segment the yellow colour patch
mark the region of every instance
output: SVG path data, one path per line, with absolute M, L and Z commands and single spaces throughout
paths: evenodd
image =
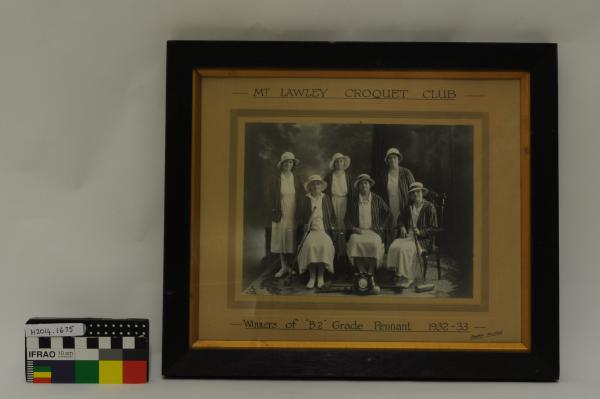
M 99 384 L 123 384 L 123 362 L 120 360 L 99 360 Z
M 51 372 L 34 372 L 33 374 L 33 378 L 51 378 Z

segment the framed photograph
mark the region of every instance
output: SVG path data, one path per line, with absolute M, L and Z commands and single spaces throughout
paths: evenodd
M 167 74 L 163 371 L 164 377 L 529 380 L 554 381 L 558 376 L 558 216 L 556 44 L 239 42 L 175 42 L 167 44 Z

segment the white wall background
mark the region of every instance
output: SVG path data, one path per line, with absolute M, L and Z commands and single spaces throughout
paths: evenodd
M 135 397 L 154 398 L 186 396 L 268 398 L 345 397 L 486 398 L 597 398 L 598 392 L 600 269 L 595 252 L 600 231 L 598 170 L 600 142 L 597 119 L 600 88 L 600 4 L 596 1 L 428 1 L 424 0 L 382 1 L 338 0 L 320 1 L 104 0 L 0 0 L 0 312 L 1 318 L 0 363 L 1 398 Z M 170 39 L 285 40 L 553 42 L 559 43 L 560 128 L 561 380 L 558 384 L 498 383 L 231 381 L 163 381 L 160 376 L 164 154 L 165 42 Z M 30 316 L 148 317 L 151 321 L 152 357 L 151 383 L 144 386 L 31 386 L 23 381 L 23 323 Z

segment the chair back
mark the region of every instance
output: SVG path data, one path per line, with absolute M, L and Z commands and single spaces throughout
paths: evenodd
M 444 231 L 444 211 L 446 200 L 446 193 L 438 193 L 433 191 L 429 191 L 427 198 L 434 206 L 436 210 L 437 218 L 438 225 L 436 233 L 431 237 L 431 246 L 430 251 L 437 251 L 437 237 L 439 233 Z
M 444 228 L 444 211 L 446 202 L 446 198 L 447 198 L 445 193 L 438 193 L 433 191 L 429 191 L 427 195 L 427 200 L 431 202 L 434 206 L 436 210 L 438 226 L 439 230 Z

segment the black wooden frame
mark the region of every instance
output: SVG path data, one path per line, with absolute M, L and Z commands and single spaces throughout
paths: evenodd
M 328 378 L 363 379 L 522 380 L 556 381 L 559 374 L 558 209 L 557 49 L 555 44 L 463 43 L 373 43 L 170 41 L 167 46 L 166 143 L 163 334 L 162 374 L 169 378 Z M 191 172 L 192 70 L 198 68 L 367 69 L 387 70 L 518 70 L 531 73 L 531 352 L 388 351 L 382 350 L 262 350 L 258 349 L 196 350 L 189 349 L 189 273 Z

